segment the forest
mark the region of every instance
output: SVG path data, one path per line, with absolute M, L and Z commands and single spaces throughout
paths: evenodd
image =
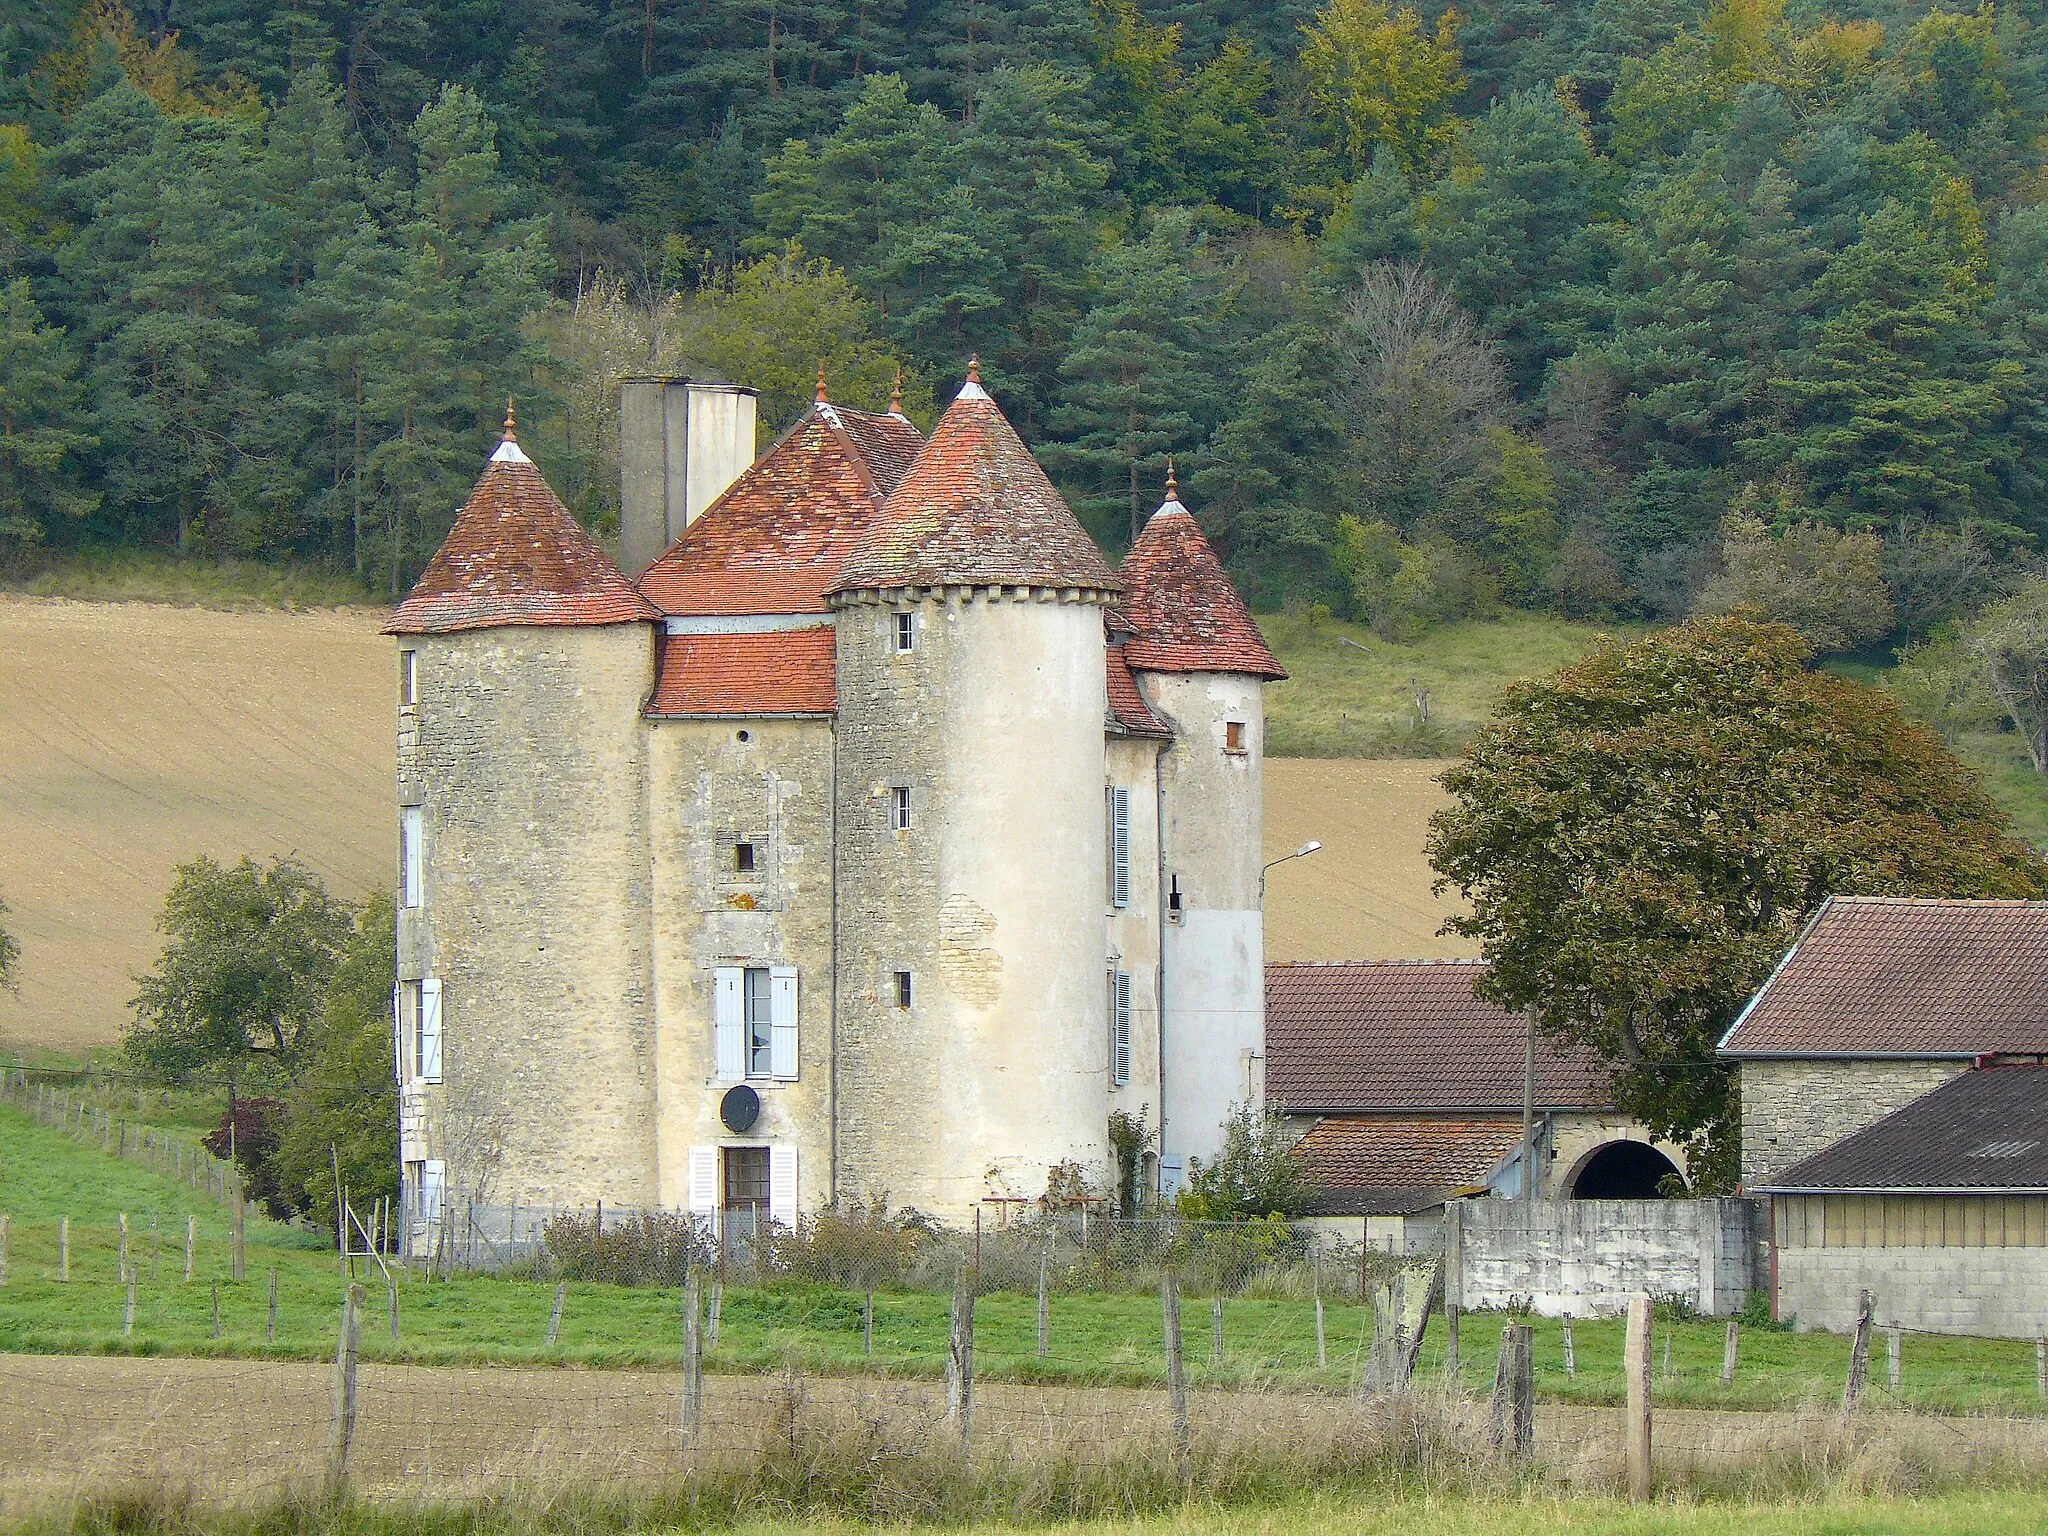
M 616 525 L 616 377 L 650 367 L 760 385 L 766 432 L 802 411 L 821 359 L 835 399 L 881 409 L 900 368 L 911 414 L 927 422 L 978 353 L 983 377 L 1106 549 L 1120 550 L 1159 495 L 1167 464 L 1257 605 L 1322 608 L 1400 638 L 1507 605 L 1642 621 L 1760 606 L 1831 652 L 1939 634 L 2033 570 L 2048 526 L 2048 0 L 1475 0 L 1468 10 L 1370 0 L 407 0 L 0 0 L 0 563 L 21 568 L 108 548 L 320 565 L 398 594 L 437 545 L 516 396 L 520 435 L 575 513 L 603 532 Z

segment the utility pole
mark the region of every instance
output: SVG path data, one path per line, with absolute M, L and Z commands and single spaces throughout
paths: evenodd
M 1537 1182 L 1534 1161 L 1534 1121 L 1533 1117 L 1535 1082 L 1536 1022 L 1534 1009 L 1525 1011 L 1525 1043 L 1523 1070 L 1522 1143 L 1522 1194 L 1525 1199 L 1535 1199 L 1537 1192 Z

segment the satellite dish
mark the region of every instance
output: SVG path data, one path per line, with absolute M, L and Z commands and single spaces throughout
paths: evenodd
M 741 1084 L 728 1090 L 721 1101 L 720 1116 L 723 1125 L 733 1134 L 744 1134 L 751 1130 L 757 1121 L 760 1109 L 760 1099 L 756 1089 Z

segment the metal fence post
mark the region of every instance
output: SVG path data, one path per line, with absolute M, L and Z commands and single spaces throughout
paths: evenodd
M 346 1291 L 335 1369 L 332 1424 L 327 1471 L 327 1487 L 330 1497 L 338 1497 L 345 1491 L 348 1461 L 355 1431 L 357 1414 L 356 1371 L 360 1342 L 360 1324 L 365 1292 L 361 1284 L 350 1284 Z
M 1651 1306 L 1648 1296 L 1637 1296 L 1630 1299 L 1627 1310 L 1624 1361 L 1626 1400 L 1625 1425 L 1628 1497 L 1637 1503 L 1650 1499 L 1652 1483 Z
M 1162 1280 L 1162 1316 L 1166 1373 L 1177 1469 L 1185 1476 L 1191 1445 L 1191 1431 L 1182 1350 L 1182 1338 L 1179 1291 L 1176 1276 L 1169 1270 Z

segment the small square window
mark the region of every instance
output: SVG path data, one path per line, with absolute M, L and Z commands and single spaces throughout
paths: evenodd
M 738 842 L 734 848 L 734 869 L 737 874 L 750 874 L 756 871 L 756 858 L 755 845 L 750 842 Z
M 399 653 L 400 672 L 399 679 L 399 703 L 401 707 L 412 707 L 417 704 L 418 654 L 416 650 L 406 649 Z
M 893 974 L 895 1007 L 907 1010 L 912 1006 L 913 995 L 912 984 L 912 974 L 908 971 L 898 971 Z
M 914 649 L 915 639 L 915 615 L 908 612 L 902 612 L 895 615 L 895 649 L 899 652 L 909 652 Z
M 1244 753 L 1247 749 L 1245 743 L 1245 723 L 1241 721 L 1228 721 L 1226 725 L 1226 751 L 1233 753 Z
M 907 786 L 896 786 L 892 792 L 892 827 L 898 831 L 908 831 L 911 827 L 911 789 Z

